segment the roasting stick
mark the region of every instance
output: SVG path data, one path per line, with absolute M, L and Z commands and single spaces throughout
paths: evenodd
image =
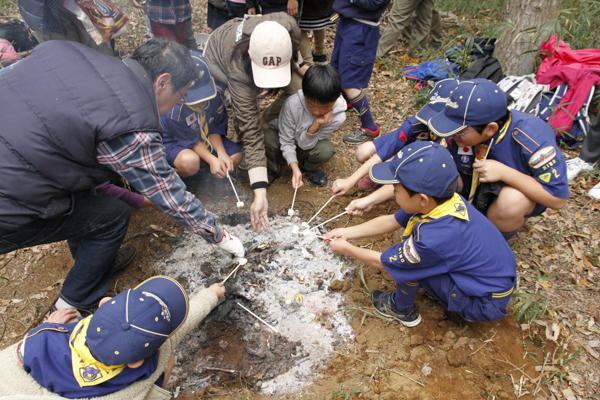
M 336 197 L 335 195 L 331 197 L 317 212 L 307 223 L 307 224 L 311 224 L 310 223 L 329 203 L 332 199 Z
M 235 188 L 235 187 L 229 174 L 229 171 L 227 171 L 227 177 L 228 177 L 234 192 L 237 199 L 237 203 L 236 204 L 238 208 L 240 208 L 244 206 L 244 204 L 240 199 Z
M 308 231 L 315 229 L 337 218 L 343 215 L 348 213 L 348 211 L 344 211 L 336 216 L 331 218 L 328 220 L 312 228 L 308 229 Z
M 238 270 L 240 266 L 244 265 L 247 263 L 247 259 L 246 258 L 242 258 L 237 262 L 239 262 L 238 266 L 236 266 L 234 270 L 230 273 L 227 276 L 223 281 L 224 284 L 237 270 Z
M 288 211 L 288 215 L 291 216 L 295 215 L 294 214 L 294 209 L 293 211 L 296 196 L 298 188 L 297 186 L 295 189 L 295 190 L 291 207 Z
M 238 302 L 235 303 L 260 321 L 276 333 L 279 333 L 279 331 L 277 330 L 269 324 L 255 314 L 251 311 L 242 305 Z

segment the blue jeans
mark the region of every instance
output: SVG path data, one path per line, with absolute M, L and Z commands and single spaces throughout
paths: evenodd
M 237 18 L 235 17 L 243 18 L 244 16 L 247 12 L 246 4 L 244 3 L 237 3 L 227 0 L 225 0 L 228 10 L 230 19 Z
M 128 229 L 131 212 L 129 206 L 117 199 L 90 195 L 85 195 L 75 201 L 75 206 L 71 213 L 48 220 L 39 219 L 15 231 L 0 229 L 0 255 L 21 248 L 67 240 L 72 255 L 75 261 L 65 280 L 59 296 L 69 304 L 82 308 L 96 307 L 99 301 L 106 293 L 112 279 L 114 261 Z

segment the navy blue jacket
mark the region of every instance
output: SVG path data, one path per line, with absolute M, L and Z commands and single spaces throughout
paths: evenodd
M 361 19 L 375 22 L 379 22 L 379 20 L 387 8 L 391 0 L 334 0 L 333 9 L 343 17 Z

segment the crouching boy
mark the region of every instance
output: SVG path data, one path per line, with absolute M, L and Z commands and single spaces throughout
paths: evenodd
M 303 186 L 302 177 L 303 170 L 310 182 L 317 186 L 323 186 L 327 184 L 327 176 L 319 167 L 332 158 L 336 151 L 334 145 L 327 139 L 345 120 L 346 103 L 341 94 L 341 79 L 338 72 L 333 67 L 326 65 L 314 65 L 305 73 L 302 83 L 302 89 L 287 99 L 283 106 L 278 118 L 272 121 L 264 132 L 265 148 L 269 178 L 269 183 L 280 176 L 278 160 L 282 155 L 293 171 L 292 184 L 294 188 Z
M 494 225 L 456 192 L 458 188 L 458 173 L 451 154 L 441 145 L 430 142 L 419 142 L 406 145 L 394 160 L 372 166 L 369 175 L 374 182 L 381 184 L 393 184 L 396 201 L 401 208 L 395 215 L 382 216 L 357 226 L 334 230 L 326 235 L 334 252 L 349 255 L 371 266 L 388 271 L 396 283 L 396 290 L 390 294 L 377 289 L 371 292 L 372 305 L 382 314 L 396 319 L 406 326 L 413 327 L 420 323 L 421 317 L 414 301 L 420 286 L 454 312 L 471 321 L 492 321 L 504 316 L 516 282 L 516 260 L 509 246 Z M 346 240 L 389 233 L 404 228 L 402 241 L 381 253 L 351 245 Z
M 181 285 L 172 278 L 157 276 L 145 281 L 135 288 L 121 293 L 113 298 L 103 298 L 97 311 L 85 319 L 78 318 L 76 310 L 59 310 L 51 314 L 47 322 L 29 332 L 24 340 L 0 352 L 0 392 L 3 396 L 20 395 L 29 398 L 54 396 L 52 393 L 68 398 L 89 398 L 114 394 L 114 399 L 171 399 L 171 393 L 163 389 L 167 382 L 174 364 L 173 350 L 185 335 L 197 327 L 198 323 L 213 309 L 225 292 L 223 284 L 219 283 L 201 291 L 190 301 Z

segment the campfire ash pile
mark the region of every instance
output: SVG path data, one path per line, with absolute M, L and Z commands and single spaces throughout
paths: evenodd
M 199 331 L 180 345 L 175 377 L 181 379 L 182 389 L 199 389 L 224 377 L 214 371 L 224 371 L 242 375 L 252 383 L 261 381 L 263 393 L 282 394 L 309 384 L 315 367 L 326 363 L 335 345 L 352 337 L 352 332 L 341 307 L 344 295 L 329 290 L 331 282 L 353 274 L 348 266 L 329 250 L 329 246 L 316 236 L 322 234 L 314 228 L 311 234 L 299 234 L 299 228 L 303 222 L 297 217 L 274 217 L 267 232 L 256 235 L 249 224 L 236 224 L 248 214 L 235 214 L 222 223 L 245 243 L 247 261 L 226 282 L 227 293 L 215 310 L 199 327 Z M 185 235 L 170 258 L 161 266 L 166 274 L 187 282 L 192 296 L 203 287 L 224 279 L 239 265 L 215 247 L 194 235 Z M 225 356 L 207 357 L 197 346 L 207 348 L 210 344 L 202 341 L 218 341 L 221 351 L 238 351 L 236 364 Z M 215 330 L 221 335 L 230 331 L 242 331 L 239 344 L 229 347 L 216 335 Z M 244 310 L 242 306 L 253 312 L 255 316 Z

